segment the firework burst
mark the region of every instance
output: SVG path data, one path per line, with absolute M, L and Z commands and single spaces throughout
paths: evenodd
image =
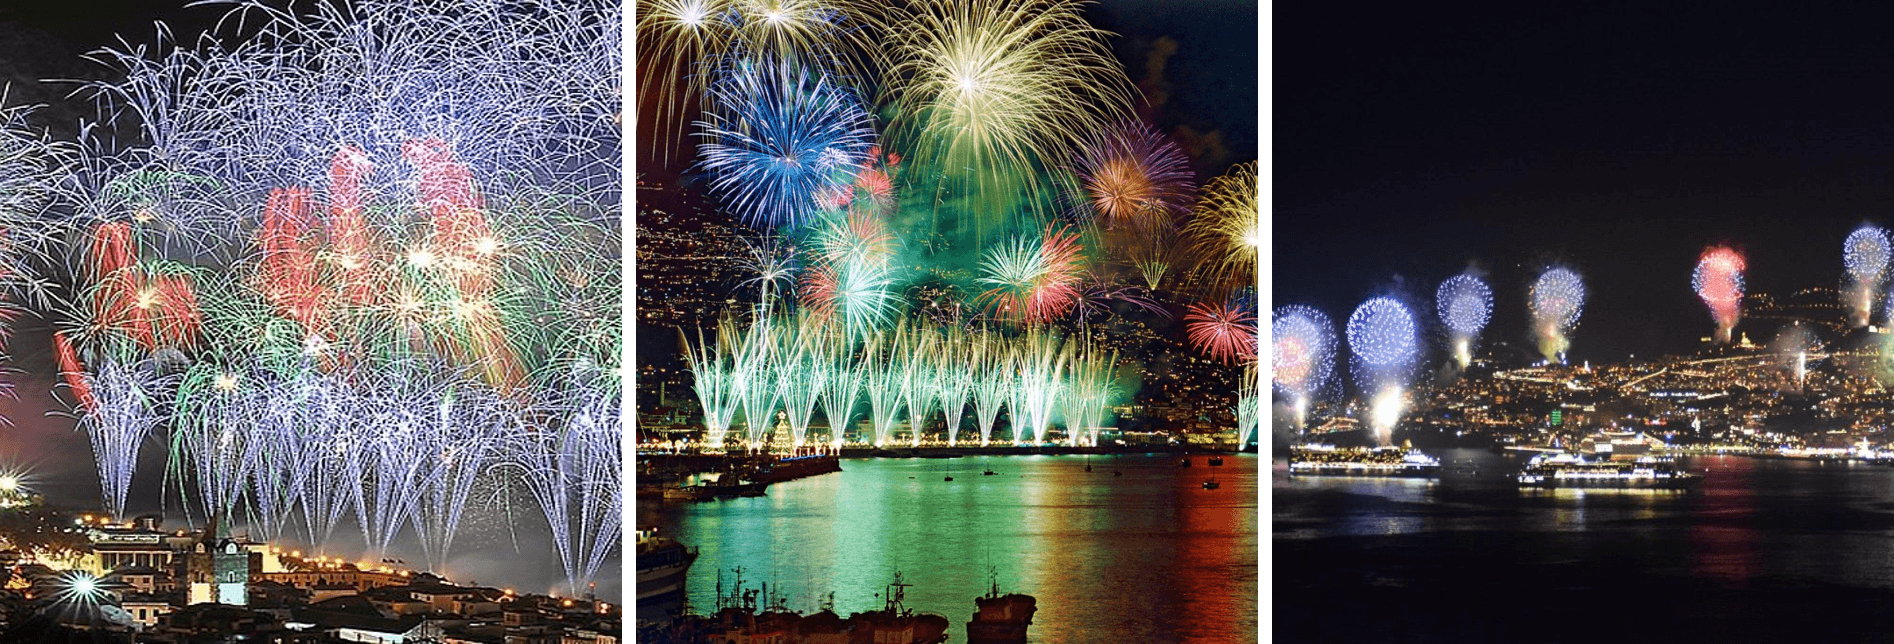
M 856 174 L 866 166 L 875 137 L 872 122 L 852 92 L 823 74 L 779 60 L 743 60 L 708 90 L 712 108 L 704 113 L 707 120 L 699 124 L 707 141 L 699 145 L 702 167 L 711 174 L 710 186 L 737 216 L 755 224 L 791 227 L 805 222 L 819 209 L 818 195 L 852 186 Z
M 1717 326 L 1715 338 L 1717 342 L 1729 342 L 1733 328 L 1741 314 L 1741 302 L 1744 291 L 1744 271 L 1747 264 L 1742 254 L 1729 247 L 1720 246 L 1706 249 L 1693 272 L 1692 287 L 1709 308 Z
M 1529 294 L 1535 332 L 1538 336 L 1541 352 L 1548 361 L 1561 360 L 1570 345 L 1568 334 L 1576 325 L 1582 313 L 1586 292 L 1582 279 L 1574 272 L 1564 268 L 1553 268 L 1542 273 L 1532 286 Z
M 1435 293 L 1439 316 L 1449 330 L 1454 359 L 1462 369 L 1470 363 L 1473 343 L 1490 319 L 1493 298 L 1491 290 L 1483 280 L 1471 274 L 1461 274 L 1443 281 Z
M 1132 228 L 1144 232 L 1170 227 L 1185 213 L 1194 191 L 1187 159 L 1176 145 L 1148 125 L 1137 121 L 1126 121 L 1104 130 L 1084 147 L 1074 165 L 1081 191 L 1083 211 L 1108 226 Z
M 1219 288 L 1234 289 L 1253 285 L 1257 278 L 1257 260 L 1263 244 L 1262 227 L 1259 212 L 1257 166 L 1254 161 L 1236 166 L 1227 173 L 1213 180 L 1201 193 L 1192 222 L 1185 230 L 1191 237 L 1207 282 Z
M 1106 44 L 1106 34 L 1088 25 L 1080 15 L 1084 3 L 1076 0 L 1031 0 L 1023 2 L 920 0 L 884 13 L 887 64 L 882 83 L 883 94 L 897 112 L 893 128 L 915 158 L 957 176 L 971 176 L 967 193 L 980 193 L 998 178 L 1015 179 L 1034 176 L 1045 160 L 1066 159 L 1084 137 L 1119 119 L 1130 108 L 1131 87 Z

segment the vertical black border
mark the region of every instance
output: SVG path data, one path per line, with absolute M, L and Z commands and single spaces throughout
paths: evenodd
M 638 412 L 638 329 L 633 322 L 638 316 L 638 138 L 637 94 L 632 87 L 638 87 L 638 47 L 633 37 L 638 21 L 638 4 L 633 0 L 628 12 L 623 0 L 619 4 L 619 70 L 617 88 L 617 134 L 619 140 L 617 188 L 619 192 L 619 288 L 624 291 L 619 297 L 617 364 L 619 371 L 619 429 L 625 436 L 619 456 L 623 486 L 638 490 L 638 469 L 634 464 L 638 450 L 638 420 L 624 418 Z M 638 531 L 637 493 L 628 498 L 619 493 L 619 501 L 624 506 L 617 532 L 620 565 L 631 563 L 632 575 L 619 570 L 619 642 L 636 642 L 638 638 L 638 549 L 635 535 L 630 542 L 625 542 L 625 524 Z
M 1269 198 L 1275 189 L 1271 103 L 1275 95 L 1269 86 L 1273 77 L 1269 13 L 1275 6 L 1275 0 L 1260 0 L 1256 13 L 1256 160 L 1256 297 L 1259 307 L 1275 308 L 1275 300 L 1269 289 L 1270 250 L 1274 235 L 1269 235 L 1276 214 L 1269 207 Z M 1262 439 L 1273 437 L 1267 396 L 1263 396 L 1262 383 L 1272 383 L 1268 362 L 1262 361 L 1263 347 L 1269 347 L 1269 325 L 1263 316 L 1264 310 L 1256 312 L 1256 362 L 1258 382 L 1256 409 L 1256 465 L 1260 470 L 1256 487 L 1256 641 L 1269 642 L 1272 629 L 1268 619 L 1271 606 L 1271 550 L 1274 544 L 1271 529 L 1271 486 L 1270 445 Z

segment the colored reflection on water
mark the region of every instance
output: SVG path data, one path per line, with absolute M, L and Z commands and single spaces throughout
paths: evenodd
M 1092 456 L 1090 473 L 1080 456 L 967 457 L 952 459 L 849 459 L 841 472 L 769 486 L 767 496 L 686 504 L 639 501 L 639 525 L 656 524 L 683 543 L 702 549 L 690 575 L 688 596 L 699 615 L 714 608 L 719 572 L 728 586 L 741 566 L 747 588 L 767 583 L 797 611 L 815 611 L 831 591 L 839 614 L 882 608 L 880 595 L 898 570 L 912 586 L 906 592 L 908 608 L 948 616 L 953 641 L 963 641 L 976 597 L 988 591 L 995 573 L 1002 589 L 1035 595 L 1039 603 L 1031 633 L 1033 642 L 1152 641 L 1206 644 L 1255 641 L 1257 629 L 1258 458 L 1250 455 L 1225 456 L 1225 466 L 1212 468 L 1198 455 L 1192 468 L 1181 468 L 1175 455 Z M 1213 474 L 1221 485 L 1216 491 L 1202 488 Z M 998 475 L 982 476 L 988 466 Z

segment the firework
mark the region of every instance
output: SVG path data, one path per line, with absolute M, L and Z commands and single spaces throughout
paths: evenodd
M 821 367 L 826 373 L 823 379 L 826 385 L 821 391 L 820 400 L 829 428 L 832 447 L 839 450 L 843 446 L 847 430 L 853 419 L 854 411 L 863 389 L 861 363 L 854 359 L 848 342 L 833 335 L 824 334 L 820 348 Z
M 900 367 L 901 356 L 899 335 L 904 333 L 904 328 L 898 328 L 894 339 L 878 332 L 869 342 L 862 358 L 861 380 L 870 410 L 870 418 L 874 433 L 874 445 L 879 448 L 884 447 L 890 442 L 894 426 L 897 421 L 902 402 L 903 373 Z
M 1371 421 L 1379 441 L 1386 445 L 1402 408 L 1401 393 L 1406 383 L 1407 371 L 1417 356 L 1418 346 L 1417 330 L 1414 318 L 1405 305 L 1390 297 L 1378 297 L 1364 302 L 1351 315 L 1346 326 L 1346 334 L 1351 352 L 1357 362 L 1356 373 L 1364 389 L 1373 390 Z
M 715 344 L 707 343 L 701 336 L 694 349 L 680 330 L 680 339 L 693 380 L 693 385 L 704 419 L 707 445 L 713 449 L 721 449 L 728 429 L 734 420 L 738 399 L 732 373 L 734 369 L 728 358 L 727 347 L 733 338 L 722 330 L 732 327 L 729 322 L 719 329 L 721 341 Z
M 1016 237 L 1011 244 L 998 246 L 988 251 L 980 266 L 982 275 L 976 281 L 987 289 L 975 299 L 991 317 L 1026 324 L 1047 322 L 1064 314 L 1076 303 L 1083 274 L 1082 246 L 1075 231 L 1067 227 L 1049 226 L 1041 235 Z
M 906 403 L 911 437 L 911 446 L 918 448 L 929 411 L 939 402 L 936 397 L 937 387 L 935 383 L 937 355 L 942 340 L 935 334 L 923 329 L 904 326 L 897 330 L 895 362 L 900 373 L 898 381 L 900 396 Z
M 852 185 L 856 175 L 866 164 L 875 139 L 871 119 L 851 92 L 823 75 L 784 61 L 748 60 L 737 63 L 710 91 L 711 109 L 705 112 L 706 121 L 700 123 L 707 141 L 698 146 L 703 168 L 711 174 L 710 187 L 738 217 L 755 224 L 791 227 L 807 222 L 818 209 L 817 195 Z
M 1569 344 L 1568 334 L 1577 323 L 1581 314 L 1586 294 L 1584 284 L 1577 274 L 1566 268 L 1553 268 L 1542 273 L 1530 289 L 1530 305 L 1541 352 L 1548 361 L 1561 360 Z
M 797 319 L 792 332 L 779 336 L 775 354 L 780 358 L 774 373 L 776 380 L 775 387 L 785 413 L 785 421 L 790 428 L 792 445 L 798 449 L 804 445 L 810 419 L 821 395 L 828 390 L 828 379 L 831 375 L 820 347 L 822 335 L 814 319 L 804 316 Z
M 1256 318 L 1253 306 L 1241 297 L 1222 303 L 1193 303 L 1188 307 L 1184 320 L 1189 340 L 1202 351 L 1220 361 L 1230 363 L 1247 363 L 1257 357 Z
M 1192 222 L 1185 231 L 1194 239 L 1194 248 L 1205 273 L 1206 282 L 1220 288 L 1233 289 L 1256 284 L 1257 259 L 1263 244 L 1263 231 L 1259 213 L 1257 166 L 1254 161 L 1233 167 L 1229 172 L 1212 180 L 1201 193 Z
M 1363 302 L 1348 319 L 1346 332 L 1351 353 L 1371 371 L 1383 372 L 1400 369 L 1411 363 L 1417 351 L 1416 322 L 1406 306 L 1393 298 L 1379 297 Z
M 1130 106 L 1130 85 L 1106 45 L 1106 34 L 1088 25 L 1081 16 L 1083 3 L 1076 0 L 1033 0 L 1025 2 L 922 0 L 884 13 L 887 64 L 882 83 L 883 94 L 896 112 L 892 129 L 918 160 L 971 184 L 955 191 L 978 195 L 1009 181 L 1032 180 L 1044 160 L 1065 159 L 1083 138 L 1120 119 Z
M 1170 227 L 1185 213 L 1194 191 L 1187 160 L 1179 148 L 1150 126 L 1139 121 L 1125 121 L 1104 130 L 1087 144 L 1076 160 L 1074 167 L 1084 200 L 1081 204 L 1081 210 L 1108 226 L 1132 228 L 1139 231 L 1152 231 Z
M 1489 320 L 1493 301 L 1491 290 L 1483 280 L 1471 274 L 1461 274 L 1443 281 L 1436 291 L 1438 312 L 1442 321 L 1449 330 L 1455 359 L 1462 369 L 1470 363 L 1472 344 Z
M 1261 373 L 1254 365 L 1244 368 L 1239 385 L 1235 417 L 1237 422 L 1238 438 L 1237 448 L 1241 450 L 1247 446 L 1253 438 L 1260 436 L 1262 420 L 1260 390 Z
M 957 438 L 960 422 L 976 384 L 975 361 L 972 354 L 973 346 L 962 327 L 954 326 L 948 328 L 939 345 L 940 354 L 934 358 L 934 396 L 939 401 L 944 417 L 948 443 L 950 447 L 958 445 Z
M 1319 310 L 1299 305 L 1280 307 L 1273 313 L 1272 330 L 1272 373 L 1276 388 L 1291 398 L 1297 414 L 1296 425 L 1300 427 L 1311 399 L 1326 386 L 1332 373 L 1336 340 L 1333 325 L 1329 318 Z
M 1026 432 L 1031 432 L 1033 444 L 1043 444 L 1051 423 L 1054 405 L 1066 394 L 1067 384 L 1064 376 L 1071 362 L 1076 343 L 1067 343 L 1061 335 L 1036 328 L 1019 340 L 1019 370 L 1015 387 L 1014 404 L 1009 407 L 1013 412 L 1015 442 L 1023 442 Z
M 1849 235 L 1844 242 L 1843 258 L 1851 283 L 1845 293 L 1851 312 L 1850 322 L 1857 327 L 1868 324 L 1880 283 L 1890 262 L 1891 244 L 1885 231 L 1879 227 L 1863 226 Z
M 1015 367 L 1010 347 L 989 333 L 980 333 L 972 342 L 970 358 L 973 375 L 973 400 L 976 419 L 980 429 L 981 446 L 990 445 L 992 431 L 1001 410 L 1009 398 L 1013 396 L 1014 380 L 1008 376 Z
M 1716 342 L 1728 342 L 1733 328 L 1741 314 L 1741 302 L 1744 291 L 1744 281 L 1745 259 L 1741 253 L 1728 247 L 1720 246 L 1706 249 L 1692 274 L 1692 287 L 1709 308 L 1717 325 Z

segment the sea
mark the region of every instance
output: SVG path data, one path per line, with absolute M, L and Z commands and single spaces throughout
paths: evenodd
M 690 572 L 685 598 L 639 607 L 639 617 L 660 617 L 666 611 L 714 612 L 719 586 L 730 595 L 740 576 L 744 587 L 782 596 L 790 609 L 808 614 L 830 604 L 839 615 L 882 609 L 898 573 L 907 587 L 901 589 L 907 609 L 948 617 L 950 641 L 964 642 L 976 599 L 993 589 L 1034 595 L 1038 609 L 1029 632 L 1031 642 L 1170 642 L 1196 644 L 1255 642 L 1258 634 L 1258 506 L 1261 459 L 1253 455 L 1225 455 L 1223 467 L 1208 467 L 1206 455 L 1192 455 L 1193 467 L 1183 468 L 1176 454 L 1034 455 L 940 459 L 844 458 L 843 471 L 771 485 L 765 496 L 697 502 L 639 500 L 637 519 L 701 551 Z M 1206 490 L 1203 483 L 1214 476 L 1220 488 Z
M 1446 467 L 1440 479 L 1289 477 L 1281 458 L 1272 461 L 1271 634 L 1279 642 L 1894 642 L 1894 467 L 1862 463 L 1713 456 L 1681 458 L 1680 466 L 1706 475 L 1698 490 L 1521 490 L 1513 479 L 1522 458 L 1474 449 L 1434 450 Z

